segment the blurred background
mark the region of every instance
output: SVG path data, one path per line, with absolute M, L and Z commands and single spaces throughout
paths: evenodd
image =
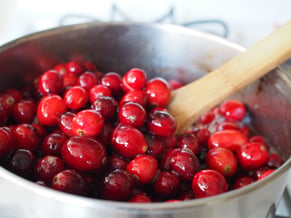
M 48 1 L 34 0 L 0 0 L 0 45 L 19 37 L 30 33 L 54 27 L 97 20 L 100 21 L 126 21 L 149 22 L 156 22 L 178 24 L 205 31 L 221 36 L 225 37 L 232 41 L 244 46 L 249 46 L 280 25 L 291 19 L 291 0 L 221 0 L 217 1 L 213 0 L 149 0 L 145 1 L 133 0 L 84 0 L 80 1 L 74 0 L 52 0 Z

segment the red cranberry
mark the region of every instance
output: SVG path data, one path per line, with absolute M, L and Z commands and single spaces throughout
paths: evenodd
M 62 76 L 63 78 L 63 88 L 66 89 L 70 87 L 77 86 L 78 84 L 78 77 L 74 74 L 66 74 Z
M 145 139 L 143 134 L 137 129 L 131 126 L 122 124 L 120 124 L 114 129 L 111 142 L 112 146 L 113 149 L 119 154 L 127 158 L 133 158 L 140 154 L 144 154 L 148 151 L 148 146 Z
M 178 193 L 180 185 L 180 180 L 178 176 L 174 173 L 170 171 L 161 171 L 157 176 L 154 181 L 153 186 L 153 191 L 155 195 L 162 198 L 166 198 L 166 199 L 174 196 Z
M 188 191 L 183 193 L 178 196 L 178 200 L 186 201 L 187 200 L 191 200 L 195 198 L 192 190 L 190 191 Z
M 122 157 L 116 154 L 112 154 L 109 159 L 108 161 L 109 169 L 113 171 L 114 170 L 118 169 L 122 170 L 126 170 L 127 166 L 129 162 L 129 161 Z
M 4 127 L 0 127 L 0 158 L 3 159 L 12 151 L 13 151 L 15 146 L 14 145 L 11 133 L 12 132 Z
M 266 147 L 262 144 L 254 142 L 252 142 L 240 147 L 240 148 L 236 150 L 236 155 L 237 155 L 240 166 L 245 170 L 252 170 L 256 169 L 265 164 L 268 158 L 268 153 Z
M 0 126 L 2 126 L 6 125 L 9 118 L 9 113 L 6 109 L 5 111 L 1 106 L 0 109 Z
M 250 172 L 250 176 L 251 174 L 253 178 L 257 180 L 261 175 L 262 174 L 266 171 L 270 169 L 269 167 L 264 165 L 265 166 L 262 166 Z
M 165 155 L 162 161 L 160 166 L 162 170 L 171 170 L 179 174 L 179 175 L 183 180 L 188 181 L 192 180 L 193 177 L 196 172 L 200 170 L 200 164 L 198 159 L 194 153 L 190 150 L 186 148 L 174 148 L 176 149 L 169 150 Z
M 63 76 L 63 75 L 67 74 L 67 70 L 66 67 L 67 69 L 67 64 L 65 63 L 60 63 L 56 65 L 55 65 L 53 69 L 59 73 L 59 74 Z
M 88 70 L 93 72 L 96 71 L 97 71 L 97 67 L 92 63 L 88 61 L 83 61 L 82 63 L 84 67 Z
M 128 102 L 134 102 L 139 104 L 145 107 L 147 103 L 147 98 L 146 94 L 144 90 L 133 90 L 124 94 L 119 103 L 120 106 L 125 103 Z
M 33 151 L 35 151 L 39 146 L 40 141 L 40 137 L 36 129 L 30 124 L 20 124 L 13 128 L 12 133 L 17 148 L 27 149 Z
M 0 107 L 4 110 L 8 112 L 10 114 L 13 108 L 16 103 L 16 101 L 12 95 L 4 93 L 3 95 L 3 92 L 0 96 Z
M 42 95 L 46 96 L 47 95 L 54 94 L 58 94 L 62 91 L 63 85 L 62 77 L 57 71 L 53 70 L 48 70 L 40 76 L 38 83 L 39 85 L 39 89 Z
M 152 201 L 149 196 L 145 193 L 138 193 L 134 195 L 129 199 L 129 202 L 134 203 L 151 203 Z
M 195 197 L 198 198 L 202 198 L 216 195 L 222 193 L 227 192 L 228 188 L 226 181 L 223 175 L 217 171 L 210 169 L 205 169 L 207 170 L 202 170 L 196 173 L 192 181 L 192 189 Z
M 271 153 L 268 155 L 268 159 L 266 163 L 267 166 L 273 169 L 279 168 L 282 164 L 283 162 L 282 158 L 277 154 L 275 153 Z
M 106 86 L 102 85 L 96 85 L 90 89 L 89 94 L 89 98 L 91 103 L 94 103 L 99 97 L 104 96 L 112 96 L 110 89 Z
M 114 124 L 113 124 L 109 122 L 108 122 L 104 124 L 104 126 L 101 131 L 98 135 L 97 137 L 98 141 L 104 145 L 105 147 L 109 147 L 110 142 L 112 137 L 112 134 L 115 128 Z
M 164 144 L 161 138 L 158 137 L 154 135 L 150 134 L 145 134 L 145 138 L 148 145 L 148 147 L 147 154 L 151 155 L 157 158 L 161 152 L 163 152 L 165 148 Z
M 85 90 L 89 91 L 90 89 L 96 85 L 97 85 L 98 80 L 95 74 L 89 71 L 87 71 L 83 73 L 79 76 L 78 83 L 78 85 L 84 88 L 85 88 Z
M 220 110 L 223 115 L 227 118 L 239 121 L 241 121 L 244 117 L 246 113 L 246 109 L 244 104 L 241 101 L 237 100 L 225 100 L 220 106 Z
M 205 159 L 206 164 L 208 168 L 216 170 L 226 177 L 230 177 L 236 173 L 238 164 L 237 163 L 237 159 L 234 153 L 230 150 L 226 148 L 222 147 L 217 147 L 210 149 L 207 153 Z
M 110 73 L 106 73 L 101 79 L 101 84 L 108 87 L 111 91 L 114 96 L 118 96 L 121 93 L 122 89 L 121 87 L 122 79 L 120 75 L 114 72 L 108 72 Z
M 115 170 L 106 176 L 103 180 L 101 186 L 101 197 L 106 200 L 124 201 L 128 199 L 131 194 L 134 184 L 134 180 L 132 176 L 127 172 L 122 170 Z
M 171 91 L 167 82 L 163 79 L 159 77 L 158 78 L 154 78 L 148 81 L 148 82 L 145 89 L 149 103 L 151 106 L 156 107 L 163 107 L 167 105 L 171 97 Z
M 73 194 L 80 195 L 87 195 L 88 189 L 88 185 L 82 175 L 75 170 L 71 169 L 66 169 L 56 174 L 53 178 L 51 187 L 56 190 Z
M 205 124 L 210 124 L 215 118 L 215 113 L 211 111 L 207 112 L 203 114 L 199 117 L 199 122 L 202 124 L 207 125 Z
M 271 169 L 267 170 L 261 174 L 259 178 L 257 179 L 260 180 L 268 176 L 275 171 L 274 169 Z
M 224 121 L 219 123 L 218 123 L 216 127 L 216 131 L 229 130 L 235 130 L 240 131 L 241 128 L 240 127 L 236 122 L 232 121 Z
M 99 98 L 95 100 L 93 104 L 92 103 L 91 108 L 101 113 L 101 114 L 106 121 L 114 120 L 117 114 L 118 106 L 116 101 L 113 97 L 107 96 L 100 96 Z
M 199 151 L 199 146 L 198 141 L 195 135 L 193 134 L 183 134 L 185 135 L 180 135 L 178 138 L 178 143 L 177 147 L 182 148 L 187 148 L 191 150 L 194 154 L 197 154 Z
M 72 121 L 76 114 L 75 114 L 71 112 L 64 112 L 66 113 L 62 114 L 59 120 L 58 125 L 62 132 L 63 132 L 68 136 L 72 136 L 74 135 L 72 131 L 71 126 Z
M 64 165 L 62 159 L 58 157 L 54 156 L 45 156 L 36 164 L 35 173 L 36 173 L 36 177 L 41 180 L 48 182 L 46 183 L 51 183 L 52 179 L 55 175 L 56 174 L 63 170 L 64 170 Z
M 209 140 L 208 141 L 208 148 L 210 149 L 214 147 L 224 147 L 229 149 L 233 151 L 237 150 L 239 148 L 244 145 L 248 143 L 248 140 L 244 134 L 239 131 L 233 130 L 224 130 L 222 131 L 216 132 L 210 136 Z
M 40 124 L 44 125 L 45 126 L 54 126 L 58 124 L 58 120 L 61 115 L 67 111 L 67 108 L 64 100 L 58 95 L 50 95 L 42 98 L 38 104 L 37 111 L 37 118 Z
M 184 86 L 184 85 L 181 81 L 177 80 L 172 79 L 174 80 L 169 80 L 168 82 L 170 89 L 171 90 L 175 90 Z
M 12 113 L 13 113 L 13 119 L 18 123 L 32 123 L 36 115 L 36 111 L 37 107 L 33 100 L 22 100 L 21 101 L 17 103 L 14 105 Z
M 266 146 L 266 147 L 269 151 L 269 145 L 267 141 L 263 136 L 259 135 L 254 135 L 250 137 L 249 138 L 249 142 L 255 142 L 260 143 Z
M 62 157 L 66 164 L 67 164 L 75 169 L 82 171 L 91 171 L 99 169 L 104 166 L 107 161 L 107 153 L 104 146 L 102 145 L 96 140 L 90 138 L 73 136 L 67 140 L 64 144 L 62 148 Z
M 211 134 L 209 130 L 205 127 L 204 126 L 200 126 L 198 127 L 197 127 L 191 130 L 191 131 L 196 137 L 198 141 L 198 144 L 201 145 L 206 145 Z
M 166 137 L 164 137 L 161 139 L 163 143 L 165 148 L 167 149 L 171 149 L 176 147 L 178 140 L 178 138 L 176 134 L 171 134 L 173 135 L 170 135 Z
M 150 131 L 155 134 L 159 136 L 166 137 L 170 135 L 175 133 L 176 129 L 176 123 L 175 119 L 171 114 L 164 111 L 157 110 L 153 112 L 152 111 L 149 115 L 149 118 L 147 126 L 149 130 Z
M 156 174 L 158 169 L 158 163 L 156 159 L 152 156 L 148 155 L 140 155 L 129 162 L 126 171 L 136 176 L 138 184 L 146 184 L 152 181 L 152 180 Z
M 15 101 L 15 103 L 16 103 L 22 100 L 23 96 L 22 97 L 22 93 L 21 91 L 17 89 L 11 88 L 12 89 L 7 89 L 4 93 L 9 95 L 13 97 Z
M 124 124 L 127 124 L 137 128 L 142 127 L 145 122 L 146 118 L 146 112 L 144 108 L 140 104 L 132 102 L 129 102 L 124 104 L 119 108 L 118 115 L 119 121 Z
M 145 72 L 145 71 L 142 70 L 137 68 L 134 68 L 130 70 L 123 76 L 122 81 L 122 87 L 125 93 L 133 90 L 142 90 L 145 86 L 147 82 L 147 76 Z
M 65 104 L 66 102 L 67 107 L 73 110 L 78 110 L 83 108 L 87 103 L 89 99 L 87 91 L 82 87 L 80 86 L 73 86 L 67 90 L 64 96 Z
M 52 132 L 54 133 L 51 133 L 45 137 L 42 143 L 42 151 L 44 155 L 48 155 L 61 156 L 62 151 L 62 147 L 65 142 L 67 139 L 67 137 L 62 133 L 56 132 Z
M 71 61 L 67 63 L 66 66 L 66 70 L 67 74 L 73 74 L 78 76 L 82 74 L 85 70 L 84 66 L 83 65 L 79 63 L 74 61 Z
M 101 131 L 104 125 L 104 120 L 102 116 L 98 111 L 91 109 L 85 109 L 83 110 L 78 112 L 74 118 L 72 119 L 71 126 L 72 133 L 76 136 L 87 136 L 96 137 Z
M 249 176 L 240 176 L 242 177 L 238 177 L 234 182 L 233 189 L 236 189 L 241 188 L 250 184 L 256 181 L 251 177 Z
M 35 128 L 39 135 L 41 140 L 46 136 L 47 136 L 48 132 L 48 129 L 42 125 L 38 123 L 32 123 L 31 125 Z

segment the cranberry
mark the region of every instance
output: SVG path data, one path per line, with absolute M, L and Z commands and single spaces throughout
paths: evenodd
M 175 90 L 184 86 L 184 85 L 181 81 L 177 80 L 172 79 L 174 80 L 169 80 L 168 82 L 170 89 L 171 90 Z
M 112 134 L 115 128 L 114 124 L 108 122 L 104 124 L 104 126 L 101 131 L 98 135 L 97 137 L 98 141 L 104 145 L 105 147 L 109 147 L 110 142 L 112 137 Z
M 122 170 L 115 170 L 107 175 L 103 180 L 101 186 L 101 197 L 106 200 L 110 200 L 123 201 L 127 200 L 130 196 L 134 185 L 134 180 L 132 176 L 127 172 Z
M 34 168 L 36 159 L 34 154 L 29 150 L 23 149 L 19 149 L 15 151 L 15 152 L 12 156 L 8 167 L 10 170 L 18 175 L 28 178 L 30 178 Z
M 199 122 L 204 125 L 209 124 L 215 119 L 215 113 L 211 111 L 207 112 L 203 114 L 199 117 Z
M 124 104 L 119 108 L 118 115 L 119 121 L 124 124 L 127 124 L 137 128 L 142 127 L 145 122 L 146 118 L 146 112 L 144 108 L 140 104 L 132 102 L 129 102 Z
M 36 165 L 35 171 L 36 175 L 37 178 L 44 181 L 48 183 L 51 183 L 52 179 L 55 175 L 56 174 L 63 170 L 64 170 L 64 165 L 62 159 L 58 157 L 52 156 L 46 156 L 42 158 Z
M 249 142 L 257 142 L 262 144 L 265 145 L 268 150 L 269 150 L 269 145 L 267 141 L 263 136 L 259 135 L 254 135 L 250 137 L 249 138 Z
M 265 171 L 269 170 L 271 169 L 267 166 L 264 165 L 254 170 L 249 172 L 249 173 L 253 178 L 257 180 Z
M 14 97 L 12 95 L 4 93 L 3 95 L 3 92 L 0 96 L 0 107 L 4 110 L 8 112 L 10 114 L 13 108 L 16 103 L 16 101 Z
M 114 96 L 118 96 L 122 90 L 121 86 L 122 80 L 121 76 L 118 74 L 114 72 L 108 72 L 110 73 L 106 73 L 101 79 L 101 84 L 108 87 L 111 91 Z
M 171 97 L 171 91 L 167 82 L 163 79 L 159 77 L 155 78 L 154 78 L 149 81 L 148 82 L 145 89 L 149 103 L 151 106 L 158 107 L 163 107 L 167 105 Z
M 199 151 L 199 146 L 198 141 L 195 135 L 193 134 L 183 134 L 178 137 L 178 143 L 177 147 L 182 148 L 187 148 L 191 150 L 194 154 L 197 154 Z
M 234 182 L 233 189 L 236 189 L 241 188 L 250 184 L 256 181 L 251 177 L 249 176 L 241 176 L 237 178 Z
M 169 150 L 165 155 L 160 165 L 162 170 L 171 170 L 177 173 L 181 178 L 182 179 L 186 181 L 190 181 L 193 177 L 196 172 L 200 170 L 201 167 L 198 159 L 194 153 L 190 150 L 186 148 L 174 148 L 176 149 Z
M 60 63 L 56 65 L 55 65 L 53 69 L 59 73 L 61 76 L 62 74 L 62 76 L 67 74 L 67 70 L 66 67 L 67 69 L 67 64 L 65 63 Z
M 232 121 L 223 121 L 219 123 L 218 123 L 216 127 L 216 131 L 229 130 L 235 130 L 240 131 L 241 128 L 240 127 L 236 122 Z
M 227 118 L 235 120 L 240 121 L 245 117 L 246 111 L 245 105 L 240 101 L 238 100 L 225 100 L 220 106 L 220 110 L 223 115 Z
M 91 108 L 99 112 L 103 117 L 106 121 L 114 120 L 117 114 L 118 106 L 118 105 L 116 101 L 113 97 L 107 96 L 102 96 L 98 97 L 91 106 Z
M 71 126 L 72 121 L 76 114 L 75 114 L 71 112 L 64 112 L 66 113 L 62 114 L 59 120 L 58 125 L 59 127 L 62 131 L 63 132 L 68 136 L 72 136 L 74 135 L 72 131 Z
M 85 70 L 84 66 L 83 65 L 79 63 L 74 61 L 71 61 L 67 63 L 66 66 L 66 70 L 67 74 L 73 74 L 78 76 L 82 74 Z
M 208 148 L 210 149 L 214 147 L 224 147 L 229 149 L 233 151 L 237 150 L 239 148 L 244 145 L 248 143 L 248 140 L 244 134 L 239 131 L 233 130 L 224 130 L 222 131 L 216 132 L 210 136 L 209 140 L 208 141 Z
M 178 137 L 174 134 L 170 135 L 166 137 L 164 137 L 161 139 L 163 143 L 165 148 L 167 149 L 171 149 L 175 147 L 176 147 L 178 141 Z
M 75 170 L 71 169 L 66 169 L 56 174 L 53 178 L 51 187 L 56 190 L 73 194 L 80 195 L 87 195 L 88 189 L 88 185 L 82 175 Z
M 262 144 L 254 142 L 252 142 L 240 147 L 240 148 L 236 150 L 236 154 L 238 158 L 239 163 L 242 168 L 246 170 L 252 170 L 256 169 L 265 164 L 268 158 L 268 153 L 266 147 Z
M 144 90 L 133 90 L 124 94 L 119 103 L 120 106 L 125 103 L 128 102 L 134 102 L 139 104 L 145 107 L 147 103 L 147 98 L 146 94 Z
M 183 201 L 187 200 L 191 200 L 195 198 L 193 192 L 194 191 L 187 191 L 189 192 L 184 192 L 178 196 L 178 200 L 182 200 Z
M 66 89 L 73 86 L 77 86 L 78 84 L 78 77 L 74 74 L 66 74 L 62 76 L 63 80 L 63 88 Z
M 156 159 L 152 156 L 148 155 L 140 155 L 129 162 L 126 171 L 136 176 L 138 184 L 145 184 L 149 183 L 153 179 L 157 172 L 158 168 L 158 163 Z
M 85 88 L 85 90 L 89 91 L 90 89 L 96 85 L 97 85 L 98 80 L 95 74 L 89 71 L 87 71 L 83 73 L 79 76 L 78 83 L 78 85 L 84 88 Z
M 112 170 L 112 171 L 117 169 L 126 170 L 127 166 L 129 162 L 129 161 L 122 157 L 116 154 L 112 154 L 109 159 L 108 161 L 109 169 Z
M 122 81 L 122 87 L 125 93 L 133 90 L 142 90 L 145 86 L 147 82 L 147 76 L 145 72 L 145 71 L 142 70 L 137 68 L 134 68 L 130 70 L 123 76 Z
M 271 169 L 267 170 L 261 174 L 259 178 L 257 179 L 260 180 L 268 176 L 275 171 L 274 169 Z
M 64 99 L 63 99 L 58 95 L 50 95 L 42 98 L 38 104 L 37 109 L 37 118 L 40 124 L 44 125 L 45 126 L 54 126 L 58 124 L 58 120 L 61 115 L 67 111 L 67 108 Z
M 159 136 L 165 137 L 175 133 L 176 129 L 176 122 L 174 117 L 169 113 L 164 111 L 157 110 L 153 112 L 152 111 L 149 115 L 149 118 L 147 126 L 149 130 L 150 131 L 155 134 Z
M 104 146 L 102 145 L 96 140 L 90 138 L 73 136 L 67 140 L 64 144 L 62 148 L 62 157 L 66 164 L 67 164 L 75 169 L 82 171 L 91 171 L 96 170 L 102 167 L 106 164 L 107 160 L 107 153 Z
M 273 169 L 279 168 L 282 164 L 283 163 L 282 159 L 278 154 L 274 153 L 270 153 L 268 156 L 268 159 L 266 163 L 267 166 Z
M 14 145 L 12 138 L 11 131 L 4 127 L 0 127 L 0 158 L 3 159 L 12 151 L 13 151 L 15 146 Z
M 67 137 L 62 133 L 56 132 L 52 132 L 54 133 L 51 133 L 45 137 L 42 143 L 42 151 L 44 155 L 48 155 L 61 156 L 62 148 L 63 145 L 67 139 Z
M 151 203 L 152 201 L 149 196 L 145 193 L 138 193 L 134 195 L 129 199 L 129 202 L 134 203 Z
M 39 135 L 41 140 L 48 134 L 48 129 L 46 128 L 42 125 L 38 123 L 32 123 L 31 125 L 35 128 Z
M 238 162 L 237 164 L 237 159 L 234 153 L 230 150 L 226 148 L 222 147 L 214 147 L 207 152 L 205 159 L 206 164 L 208 168 L 216 170 L 226 177 L 229 177 L 235 174 L 237 170 Z
M 148 147 L 147 154 L 151 155 L 157 158 L 161 152 L 163 152 L 165 147 L 163 142 L 162 139 L 154 135 L 150 134 L 145 134 L 145 138 L 148 145 Z
M 104 120 L 102 116 L 98 111 L 91 109 L 85 109 L 83 110 L 78 112 L 74 118 L 72 119 L 71 126 L 72 133 L 76 136 L 90 136 L 95 137 L 99 134 L 102 129 L 104 125 Z
M 20 90 L 11 88 L 12 89 L 8 89 L 3 93 L 6 94 L 7 94 L 13 97 L 15 101 L 15 103 L 17 103 L 22 100 L 23 96 L 22 97 L 22 92 Z
M 193 128 L 191 131 L 196 137 L 198 141 L 198 144 L 201 145 L 206 145 L 211 134 L 209 130 L 207 130 L 209 129 L 203 126 L 198 126 L 200 127 Z
M 32 123 L 36 115 L 36 111 L 37 107 L 34 101 L 30 100 L 22 100 L 20 101 L 14 105 L 12 113 L 13 115 L 13 119 L 14 119 L 16 123 Z
M 57 71 L 53 70 L 48 70 L 40 76 L 38 83 L 39 85 L 39 89 L 42 95 L 46 96 L 47 95 L 54 94 L 58 94 L 62 91 L 63 85 L 62 77 Z
M 106 86 L 102 85 L 96 85 L 90 89 L 89 94 L 89 98 L 91 103 L 94 103 L 96 99 L 97 100 L 100 96 L 112 96 L 110 89 Z
M 67 107 L 73 110 L 78 110 L 83 108 L 87 103 L 89 99 L 87 91 L 82 87 L 80 86 L 73 86 L 67 90 L 64 96 L 65 104 L 66 102 Z
M 17 148 L 27 149 L 33 151 L 35 151 L 39 146 L 40 141 L 40 137 L 36 129 L 30 124 L 20 124 L 15 127 L 14 127 L 12 131 L 12 135 L 16 144 Z
M 195 197 L 198 198 L 202 198 L 216 195 L 222 193 L 227 192 L 228 188 L 226 181 L 223 175 L 217 171 L 215 170 L 209 169 L 205 169 L 207 170 L 202 170 L 196 173 L 192 181 L 192 189 Z
M 154 181 L 153 186 L 153 191 L 155 195 L 162 198 L 166 198 L 166 199 L 174 196 L 178 193 L 180 186 L 180 180 L 178 176 L 174 173 L 170 171 L 161 171 L 157 176 Z
M 120 124 L 114 129 L 111 144 L 112 144 L 112 148 L 119 154 L 127 158 L 133 158 L 140 154 L 144 154 L 148 151 L 148 146 L 144 137 L 144 136 L 138 129 L 128 125 Z
M 6 125 L 9 118 L 9 113 L 6 109 L 5 111 L 0 105 L 0 126 Z
M 97 67 L 92 63 L 88 61 L 83 61 L 82 63 L 84 67 L 88 70 L 93 72 L 96 71 L 97 71 Z

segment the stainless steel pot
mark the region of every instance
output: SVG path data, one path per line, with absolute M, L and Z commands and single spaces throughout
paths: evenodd
M 19 177 L 0 167 L 0 214 L 2 218 L 11 217 L 23 218 L 38 217 L 59 218 L 64 217 L 105 218 L 109 217 L 128 218 L 152 218 L 157 217 L 164 218 L 217 217 L 271 217 L 286 186 L 289 169 L 291 165 L 291 80 L 282 70 L 277 69 L 235 95 L 247 104 L 256 129 L 262 134 L 266 135 L 277 151 L 283 158 L 285 162 L 282 166 L 267 178 L 243 188 L 216 196 L 177 203 L 136 204 L 106 201 L 76 196 L 52 190 L 35 184 Z M 104 71 L 115 71 L 122 74 L 131 67 L 137 67 L 145 69 L 150 77 L 158 75 L 168 78 L 178 78 L 186 82 L 197 78 L 210 71 L 235 55 L 244 51 L 244 48 L 217 37 L 185 28 L 168 25 L 136 24 L 128 23 L 90 23 L 59 28 L 27 36 L 0 47 L 0 86 L 2 90 L 10 87 L 19 86 L 32 81 L 33 77 L 41 73 L 58 62 L 82 58 L 92 61 Z

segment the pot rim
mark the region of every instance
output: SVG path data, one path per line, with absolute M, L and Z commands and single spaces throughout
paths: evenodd
M 194 207 L 201 207 L 213 204 L 218 201 L 227 201 L 249 193 L 271 182 L 284 173 L 286 173 L 291 167 L 291 156 L 284 163 L 269 176 L 261 180 L 244 187 L 214 196 L 210 197 L 179 202 L 172 202 L 168 203 L 162 202 L 156 202 L 148 204 L 140 203 L 132 203 L 126 202 L 110 201 L 86 197 L 69 194 L 38 185 L 11 172 L 0 166 L 0 178 L 8 181 L 29 191 L 34 192 L 47 198 L 53 199 L 57 201 L 68 202 L 80 206 L 84 206 L 98 208 L 110 208 L 113 210 L 126 210 L 127 212 L 146 211 L 153 212 L 169 210 L 181 210 L 190 209 Z M 39 37 L 43 37 L 72 30 L 85 29 L 94 26 L 136 26 L 141 27 L 149 26 L 152 28 L 156 28 L 160 30 L 165 30 L 169 32 L 178 32 L 182 34 L 188 34 L 198 37 L 202 37 L 230 47 L 239 52 L 244 52 L 246 49 L 238 44 L 231 42 L 223 38 L 203 32 L 171 24 L 160 24 L 129 22 L 91 22 L 89 23 L 77 24 L 59 27 L 46 30 L 26 35 L 0 46 L 0 52 L 4 52 L 6 50 Z M 279 68 L 274 69 L 277 70 L 283 70 Z

